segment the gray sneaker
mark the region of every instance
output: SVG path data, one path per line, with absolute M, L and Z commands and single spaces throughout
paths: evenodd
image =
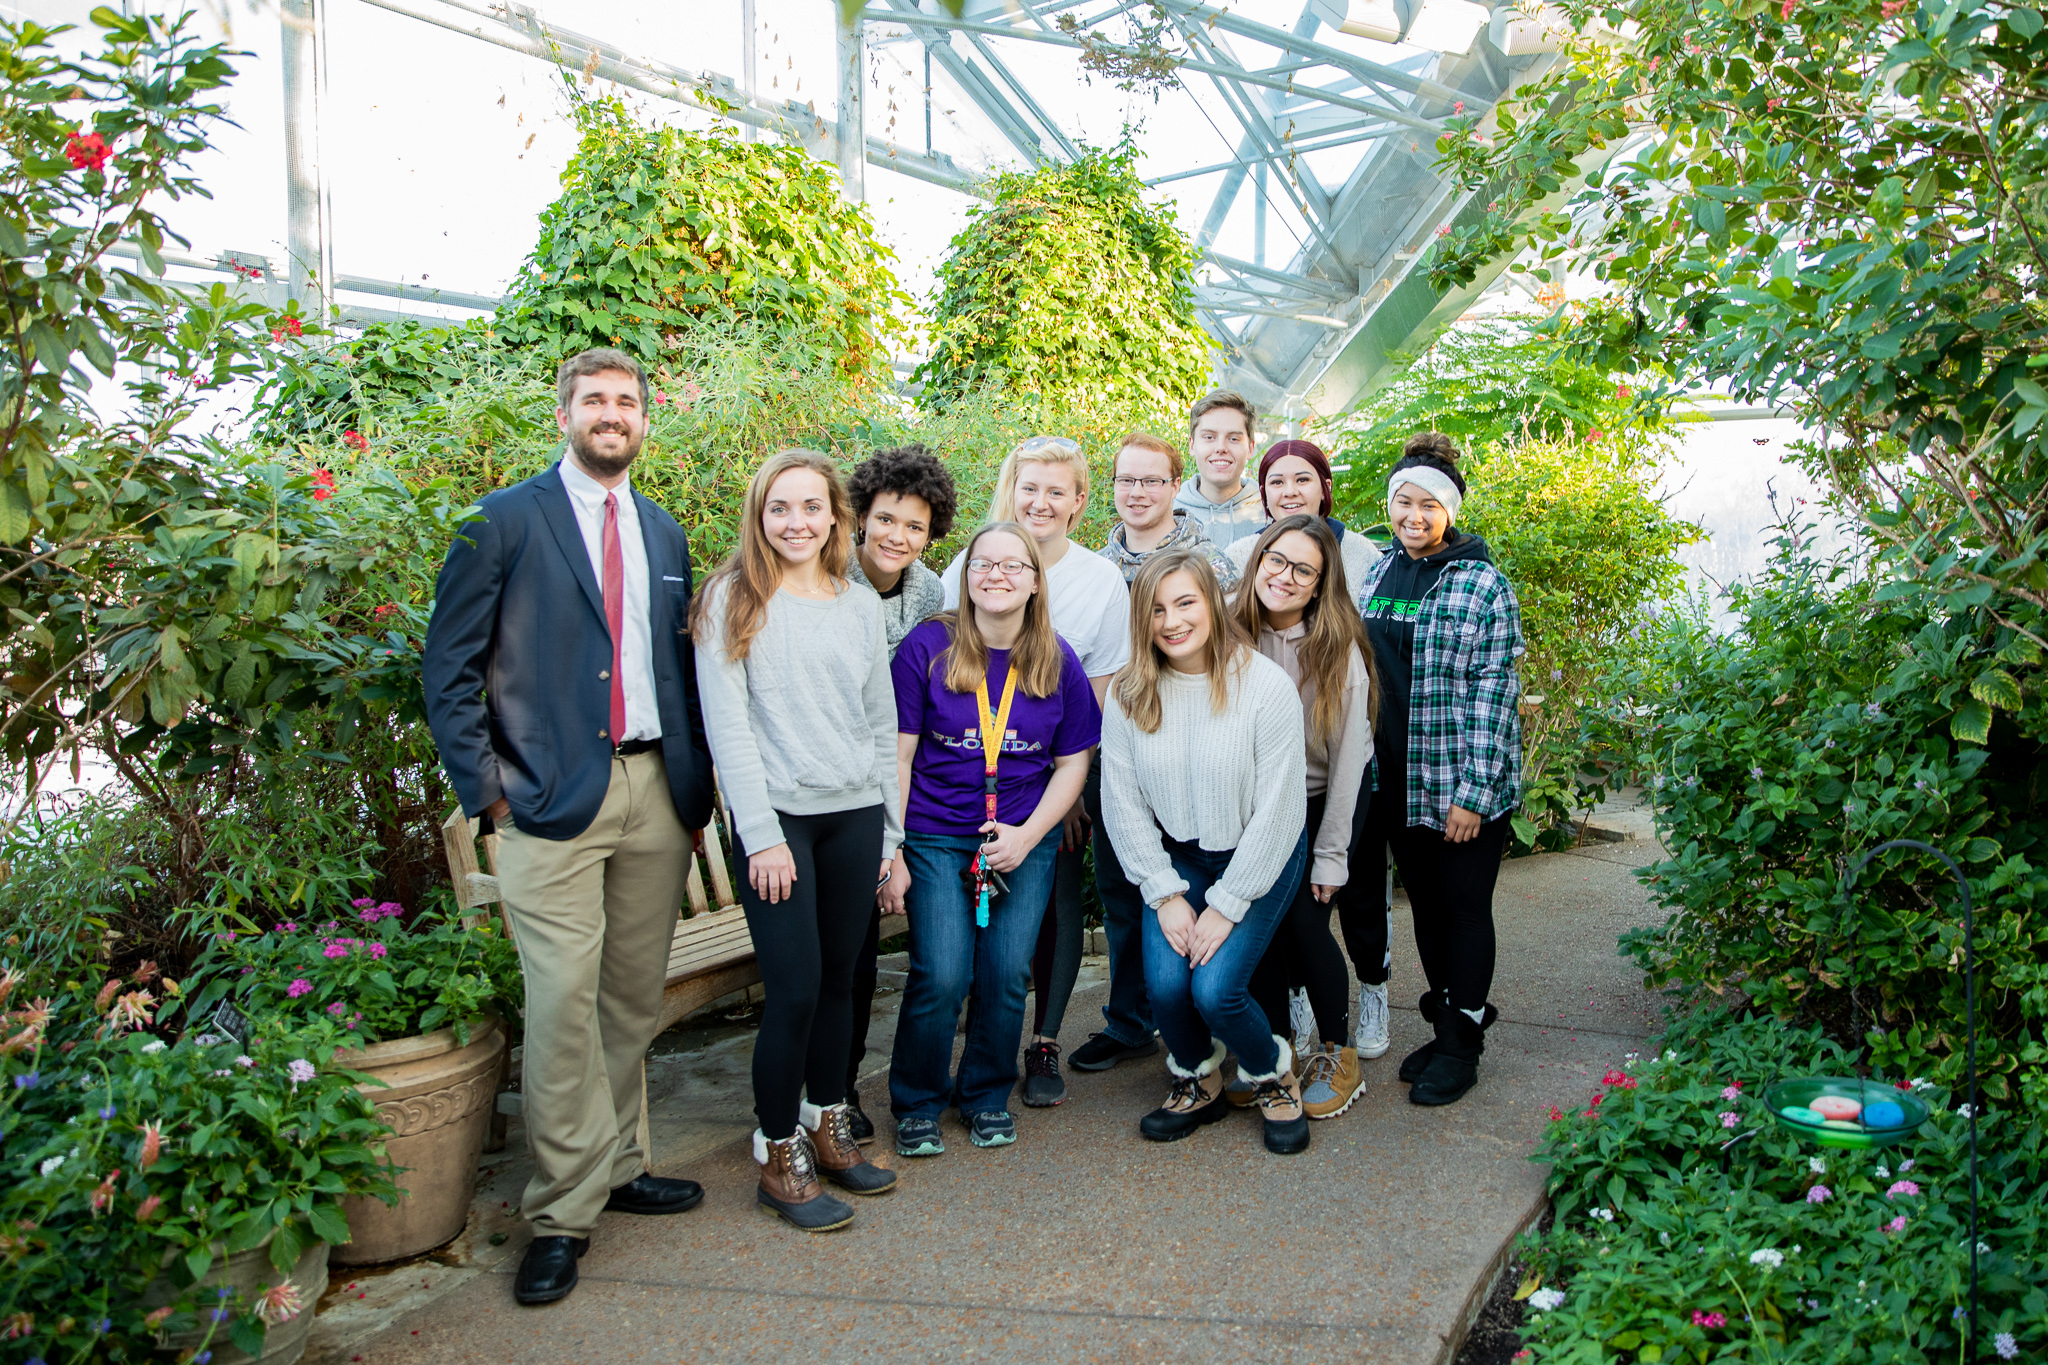
M 977 1147 L 984 1148 L 1013 1144 L 1016 1139 L 1014 1117 L 1006 1111 L 987 1111 L 972 1115 L 969 1122 L 971 1144 Z
M 1388 1051 L 1390 1044 L 1388 1000 L 1388 984 L 1360 984 L 1355 1044 L 1358 1056 L 1362 1060 L 1380 1057 Z
M 912 1158 L 942 1155 L 946 1151 L 938 1120 L 925 1117 L 913 1117 L 900 1120 L 897 1126 L 896 1151 L 900 1156 Z
M 1315 1050 L 1319 1041 L 1319 1033 L 1314 1012 L 1305 988 L 1297 987 L 1290 992 L 1288 1013 L 1292 1045 L 1297 1056 L 1303 1056 Z

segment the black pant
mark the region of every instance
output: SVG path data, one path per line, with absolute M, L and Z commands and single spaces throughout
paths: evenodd
M 880 805 L 819 815 L 777 814 L 797 873 L 790 898 L 772 906 L 760 898 L 741 869 L 739 892 L 763 981 L 766 1002 L 753 1057 L 755 1108 L 764 1136 L 778 1141 L 794 1134 L 804 1092 L 815 1105 L 828 1106 L 844 1100 L 853 972 L 862 939 L 871 926 L 882 844 L 883 810 Z
M 1321 1042 L 1343 1044 L 1347 1039 L 1349 983 L 1340 952 L 1330 930 L 1331 905 L 1316 900 L 1312 894 L 1313 843 L 1327 806 L 1327 794 L 1308 797 L 1306 827 L 1311 849 L 1311 862 L 1250 983 L 1250 991 L 1276 1032 L 1286 1036 L 1288 1028 L 1287 992 L 1297 984 L 1306 988 Z
M 1390 909 L 1385 902 L 1383 878 L 1357 876 L 1358 869 L 1382 867 L 1389 850 L 1410 897 L 1418 952 L 1430 991 L 1448 990 L 1452 1007 L 1477 1011 L 1485 1005 L 1496 968 L 1496 940 L 1491 901 L 1511 825 L 1511 813 L 1483 823 L 1475 839 L 1459 844 L 1449 843 L 1436 828 L 1407 824 L 1406 754 L 1386 754 L 1378 761 L 1379 783 L 1353 863 L 1354 874 L 1347 887 L 1373 893 L 1352 905 L 1340 905 L 1340 921 L 1360 981 L 1366 981 L 1369 962 L 1383 981 Z
M 860 1069 L 865 1056 L 874 998 L 878 983 L 878 964 L 881 912 L 878 904 L 870 918 L 865 939 L 857 953 L 851 983 L 850 1027 L 846 1084 L 847 1096 L 853 1095 L 857 1089 Z

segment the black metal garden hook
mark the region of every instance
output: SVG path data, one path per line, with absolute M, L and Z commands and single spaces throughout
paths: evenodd
M 1846 901 L 1859 872 L 1876 855 L 1895 848 L 1910 848 L 1930 853 L 1947 866 L 1958 884 L 1962 904 L 1966 979 L 1966 1050 L 1967 1092 L 1966 1113 L 1969 1130 L 1970 1262 L 1970 1296 L 1967 1323 L 1969 1344 L 1965 1359 L 1972 1365 L 1977 1361 L 1978 1257 L 1978 1189 L 1977 1116 L 1978 1108 L 1974 996 L 1974 963 L 1972 901 L 1967 880 L 1956 861 L 1944 851 L 1920 840 L 1894 839 L 1867 850 L 1850 865 L 1844 875 L 1843 894 Z

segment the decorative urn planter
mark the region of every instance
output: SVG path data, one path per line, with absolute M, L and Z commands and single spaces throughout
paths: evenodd
M 183 1358 L 200 1349 L 210 1352 L 211 1365 L 247 1365 L 258 1360 L 264 1365 L 294 1365 L 304 1355 L 316 1308 L 328 1285 L 329 1245 L 317 1242 L 306 1250 L 288 1274 L 280 1274 L 270 1263 L 270 1238 L 259 1245 L 230 1255 L 215 1247 L 215 1262 L 200 1282 L 202 1287 L 234 1289 L 237 1300 L 250 1303 L 283 1282 L 297 1291 L 298 1308 L 289 1319 L 267 1324 L 262 1355 L 253 1358 L 234 1345 L 224 1325 L 210 1330 L 202 1311 L 199 1325 L 187 1314 L 174 1315 L 158 1337 L 159 1346 Z M 176 1292 L 168 1279 L 157 1279 L 144 1292 L 144 1306 L 149 1309 L 171 1302 Z
M 349 1266 L 383 1263 L 417 1255 L 447 1243 L 463 1230 L 472 1201 L 477 1163 L 489 1131 L 506 1042 L 503 1024 L 493 1017 L 473 1023 L 469 1045 L 459 1045 L 453 1027 L 336 1053 L 335 1064 L 369 1074 L 386 1084 L 360 1087 L 392 1134 L 385 1145 L 391 1161 L 402 1170 L 396 1181 L 405 1193 L 396 1206 L 363 1196 L 342 1201 L 352 1240 L 332 1249 L 333 1263 Z

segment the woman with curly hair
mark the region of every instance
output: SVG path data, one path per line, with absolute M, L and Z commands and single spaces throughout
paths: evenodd
M 957 496 L 950 470 L 922 444 L 914 443 L 875 452 L 849 472 L 847 487 L 855 523 L 855 551 L 847 566 L 847 580 L 873 588 L 881 600 L 888 649 L 892 658 L 911 630 L 943 609 L 944 591 L 939 576 L 920 562 L 927 545 L 948 535 L 957 512 Z M 857 1085 L 866 1047 L 875 991 L 881 915 L 885 905 L 901 906 L 902 890 L 885 885 L 878 895 L 865 940 L 854 965 L 851 1025 L 846 1090 L 852 1130 L 858 1143 L 872 1142 L 875 1129 L 863 1109 Z

